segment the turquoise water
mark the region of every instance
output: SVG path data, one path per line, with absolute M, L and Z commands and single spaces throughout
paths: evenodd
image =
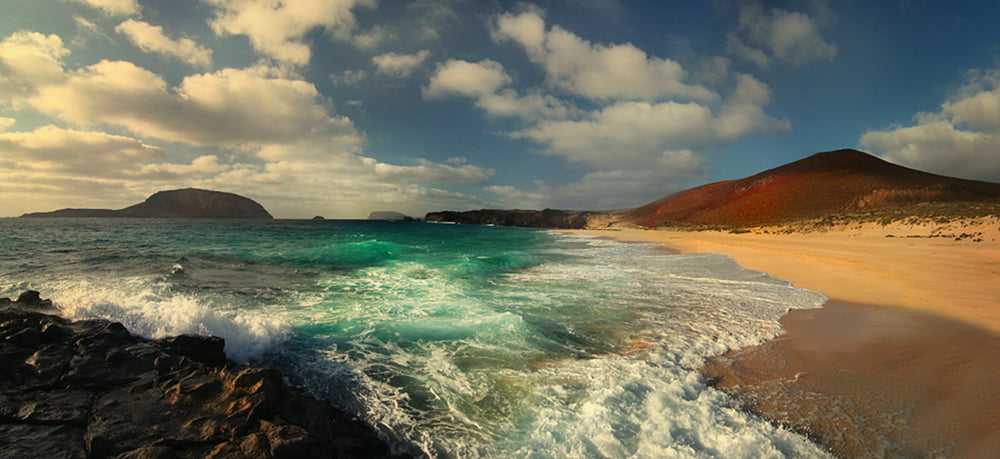
M 777 319 L 789 308 L 819 307 L 826 299 L 822 294 L 791 287 L 788 282 L 740 268 L 729 257 L 713 254 L 674 255 L 645 244 L 625 244 L 596 238 L 520 228 L 355 221 L 63 220 L 1 219 L 0 224 L 0 296 L 13 296 L 30 287 L 52 298 L 65 315 L 75 318 L 100 317 L 120 321 L 136 333 L 152 338 L 183 333 L 213 334 L 227 338 L 227 354 L 237 360 L 265 361 L 283 369 L 291 381 L 354 412 L 385 434 L 400 450 L 437 457 L 811 457 L 825 454 L 806 439 L 739 410 L 731 399 L 707 386 L 696 370 L 705 359 L 731 348 L 757 343 L 781 333 Z

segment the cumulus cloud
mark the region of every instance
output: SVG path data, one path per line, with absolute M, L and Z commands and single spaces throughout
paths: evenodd
M 410 76 L 414 70 L 424 63 L 431 54 L 429 50 L 422 50 L 414 54 L 407 54 L 387 53 L 373 57 L 372 61 L 375 65 L 377 69 L 377 73 L 399 78 L 405 78 Z
M 512 81 L 500 63 L 487 59 L 475 63 L 456 59 L 450 59 L 444 63 L 439 65 L 423 92 L 424 98 L 435 99 L 456 95 L 475 98 L 495 93 L 501 88 Z
M 340 137 L 351 137 L 354 145 L 363 140 L 348 118 L 329 115 L 315 86 L 306 81 L 282 78 L 272 69 L 262 66 L 239 69 L 229 69 L 186 77 L 178 87 L 170 88 L 161 77 L 147 70 L 125 61 L 103 61 L 69 73 L 64 83 L 40 87 L 30 101 L 37 109 L 64 120 L 83 125 L 110 124 L 122 127 L 138 135 L 194 145 L 206 145 L 226 147 L 293 140 L 320 131 Z
M 728 144 L 743 136 L 791 129 L 789 121 L 768 115 L 764 108 L 774 97 L 769 86 L 750 75 L 733 72 L 728 59 L 720 57 L 701 59 L 691 74 L 674 60 L 653 56 L 630 44 L 594 44 L 556 25 L 548 26 L 540 9 L 530 7 L 518 14 L 502 14 L 492 24 L 492 36 L 497 42 L 515 42 L 546 75 L 543 83 L 523 89 L 515 89 L 516 82 L 499 62 L 487 59 L 477 62 L 452 59 L 438 65 L 422 95 L 429 100 L 457 97 L 471 98 L 477 107 L 489 115 L 515 118 L 524 125 L 510 133 L 511 137 L 531 140 L 540 147 L 538 153 L 562 157 L 565 161 L 592 169 L 575 181 L 557 186 L 538 184 L 532 190 L 499 185 L 485 187 L 505 206 L 581 208 L 620 208 L 634 206 L 677 190 L 681 184 L 704 175 L 704 159 L 701 153 L 708 148 Z M 587 110 L 575 106 L 582 97 Z
M 941 174 L 981 180 L 1000 181 L 1000 89 L 1000 70 L 996 69 L 984 72 L 971 72 L 967 83 L 959 88 L 952 97 L 943 103 L 938 113 L 917 113 L 914 126 L 892 126 L 885 129 L 866 132 L 858 141 L 862 146 L 882 155 L 887 160 L 911 167 Z
M 598 168 L 632 168 L 655 167 L 666 159 L 668 168 L 678 157 L 688 164 L 692 150 L 701 151 L 710 146 L 726 144 L 740 137 L 754 133 L 790 129 L 789 122 L 767 116 L 760 107 L 770 100 L 770 91 L 765 85 L 748 75 L 742 75 L 733 95 L 714 113 L 710 107 L 691 102 L 681 103 L 671 101 L 656 103 L 626 101 L 614 104 L 592 113 L 582 120 L 545 120 L 516 134 L 547 146 L 543 152 L 561 156 L 572 162 L 582 162 Z
M 715 93 L 700 85 L 687 83 L 688 75 L 681 65 L 673 60 L 650 56 L 632 44 L 594 44 L 558 26 L 552 26 L 547 31 L 542 13 L 535 8 L 519 14 L 503 14 L 496 20 L 492 32 L 494 39 L 501 42 L 511 41 L 523 47 L 531 61 L 542 66 L 546 73 L 548 84 L 573 94 L 597 100 L 625 99 L 644 100 L 653 100 L 665 98 L 682 98 L 696 100 L 710 100 L 717 97 Z
M 110 16 L 127 16 L 138 15 L 141 9 L 137 0 L 73 0 L 78 3 L 82 3 L 101 10 L 106 14 Z
M 69 54 L 60 37 L 53 34 L 49 35 L 28 31 L 19 31 L 0 41 L 0 103 L 18 106 L 24 99 L 32 94 L 37 86 L 58 82 L 63 78 L 62 59 Z
M 200 68 L 210 68 L 212 64 L 212 51 L 187 38 L 172 39 L 165 34 L 162 27 L 149 24 L 145 22 L 129 19 L 115 27 L 115 31 L 126 36 L 133 44 L 145 52 L 159 54 L 176 58 L 192 66 Z
M 138 170 L 128 174 L 137 179 L 162 181 L 167 180 L 190 179 L 194 177 L 201 177 L 216 174 L 228 169 L 229 167 L 220 163 L 217 155 L 205 155 L 194 159 L 190 164 L 166 163 L 168 162 L 145 164 Z
M 375 208 L 391 208 L 413 213 L 448 207 L 461 207 L 484 201 L 447 188 L 480 186 L 488 181 L 494 171 L 467 163 L 440 163 L 419 159 L 407 164 L 389 164 L 362 154 L 366 139 L 349 118 L 334 114 L 333 102 L 321 95 L 313 84 L 294 74 L 265 64 L 187 76 L 175 87 L 153 72 L 126 61 L 103 61 L 73 70 L 65 69 L 63 59 L 68 53 L 58 37 L 26 32 L 9 36 L 0 43 L 0 62 L 16 71 L 5 73 L 2 88 L 6 104 L 16 102 L 79 127 L 122 129 L 142 139 L 98 131 L 47 126 L 28 132 L 0 132 L 0 207 L 16 213 L 49 208 L 61 197 L 57 207 L 113 207 L 119 203 L 127 204 L 160 189 L 191 186 L 232 191 L 261 199 L 277 216 L 308 216 L 320 212 L 339 217 L 362 217 Z M 219 154 L 204 154 L 188 162 L 174 158 L 145 139 L 216 149 Z M 2 117 L 0 128 L 10 128 L 15 120 Z M 14 192 L 7 183 L 21 183 Z M 302 190 L 323 190 L 317 194 Z
M 280 2 L 272 0 L 203 0 L 218 9 L 210 23 L 216 35 L 245 35 L 254 49 L 259 53 L 281 62 L 300 66 L 308 64 L 311 57 L 309 45 L 305 41 L 306 34 L 315 29 L 322 28 L 335 39 L 350 42 L 356 27 L 356 20 L 352 10 L 357 7 L 375 7 L 375 0 L 285 0 Z
M 802 65 L 816 61 L 830 60 L 837 54 L 837 46 L 824 38 L 820 32 L 820 24 L 815 17 L 799 12 L 793 12 L 778 8 L 766 10 L 758 3 L 748 3 L 742 5 L 739 12 L 737 32 L 728 35 L 727 48 L 731 54 L 754 63 L 761 67 L 767 67 L 774 61 L 795 65 Z
M 0 132 L 0 152 L 4 158 L 5 168 L 27 171 L 43 171 L 91 177 L 119 177 L 152 162 L 165 160 L 166 156 L 160 149 L 133 138 L 97 132 L 66 129 L 48 125 L 29 132 Z
M 474 99 L 477 107 L 492 115 L 515 117 L 526 119 L 552 118 L 559 119 L 566 118 L 574 109 L 554 97 L 538 92 L 522 95 L 511 89 L 505 87 L 513 81 L 500 63 L 487 59 L 475 63 L 462 60 L 451 59 L 438 66 L 431 78 L 429 83 L 423 90 L 423 97 L 431 100 L 457 96 L 461 96 Z

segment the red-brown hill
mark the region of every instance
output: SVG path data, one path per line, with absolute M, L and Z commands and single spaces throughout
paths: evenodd
M 1000 184 L 952 178 L 914 170 L 887 162 L 869 154 L 855 150 L 846 149 L 822 153 L 742 179 L 712 183 L 679 192 L 624 213 L 629 222 L 648 228 L 669 225 L 704 225 L 749 226 L 774 224 L 835 214 L 905 206 L 927 202 L 1000 202 Z

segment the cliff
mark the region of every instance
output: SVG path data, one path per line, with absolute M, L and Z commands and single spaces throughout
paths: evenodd
M 231 193 L 189 188 L 183 189 L 157 192 L 141 203 L 118 210 L 102 209 L 64 209 L 55 211 L 24 214 L 24 218 L 71 218 L 86 217 L 109 218 L 227 218 L 250 219 L 272 219 L 271 214 L 258 203 L 248 198 Z

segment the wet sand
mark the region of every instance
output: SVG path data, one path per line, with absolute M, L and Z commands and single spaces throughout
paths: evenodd
M 996 457 L 1000 448 L 1000 308 L 1000 222 L 995 219 L 977 225 L 961 224 L 917 227 L 871 226 L 801 234 L 741 234 L 648 230 L 584 231 L 624 241 L 658 242 L 680 253 L 714 252 L 732 255 L 742 266 L 793 281 L 795 285 L 825 293 L 833 299 L 820 309 L 791 310 L 781 321 L 787 333 L 762 345 L 732 351 L 707 363 L 702 372 L 721 389 L 735 396 L 748 409 L 812 437 L 841 457 L 919 456 Z M 953 234 L 979 234 L 974 238 L 928 237 Z
M 822 309 L 792 310 L 781 320 L 787 334 L 766 343 L 732 352 L 709 362 L 701 372 L 718 387 L 736 397 L 747 409 L 812 437 L 841 457 L 902 456 L 996 457 L 1000 447 L 1000 339 L 996 334 L 958 321 L 907 309 L 830 302 Z

